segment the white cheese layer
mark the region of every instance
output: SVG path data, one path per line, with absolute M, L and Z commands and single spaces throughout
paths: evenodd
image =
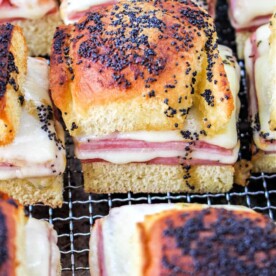
M 53 114 L 47 108 L 52 107 L 48 92 L 49 87 L 48 76 L 48 65 L 46 60 L 42 59 L 28 58 L 28 72 L 26 81 L 24 85 L 25 101 L 22 112 L 19 129 L 13 142 L 7 146 L 0 147 L 0 179 L 20 178 L 56 175 L 64 172 L 65 166 L 65 151 L 62 147 L 62 143 L 57 143 L 57 136 L 53 118 L 45 119 L 48 115 Z M 9 167 L 2 165 L 9 164 L 14 165 Z M 40 121 L 38 116 L 42 116 Z M 64 135 L 61 132 L 61 137 Z
M 260 133 L 265 134 L 267 140 L 276 139 L 276 131 L 271 131 L 269 126 L 272 99 L 276 93 L 276 72 L 274 68 L 275 57 L 271 54 L 271 47 L 275 47 L 276 45 L 269 45 L 270 30 L 268 24 L 257 29 L 256 34 L 256 40 L 258 55 L 254 66 L 251 55 L 252 55 L 252 46 L 250 40 L 247 41 L 245 49 L 245 53 L 246 69 L 250 78 L 251 78 L 250 97 L 257 97 L 258 110 L 253 110 L 251 107 L 251 112 L 254 120 L 257 111 L 259 115 L 260 127 L 260 131 L 254 130 L 253 137 L 255 143 L 258 148 L 265 151 L 276 151 L 276 143 L 264 143 L 263 139 L 260 135 Z M 255 91 L 254 92 L 254 86 L 255 84 Z
M 56 1 L 52 0 L 46 0 L 48 1 L 42 0 L 9 0 L 12 6 L 8 5 L 0 5 L 0 19 L 12 20 L 13 19 L 37 19 L 42 17 L 49 13 L 51 11 L 57 8 L 57 4 Z
M 59 250 L 57 246 L 57 234 L 49 223 L 31 218 L 29 218 L 27 223 L 25 227 L 26 239 L 26 261 L 27 275 L 32 276 L 57 276 L 57 268 L 60 262 L 60 254 Z
M 237 26 L 235 27 L 240 28 L 245 28 L 249 26 L 250 24 L 255 18 L 272 14 L 274 9 L 276 6 L 276 1 L 274 0 L 261 0 L 263 1 L 257 0 L 228 0 L 233 3 L 231 6 L 231 14 Z

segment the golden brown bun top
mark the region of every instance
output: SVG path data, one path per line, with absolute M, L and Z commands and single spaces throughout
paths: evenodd
M 76 24 L 58 28 L 55 35 L 52 48 L 50 80 L 53 101 L 63 113 L 68 113 L 73 109 L 80 116 L 86 117 L 90 108 L 114 102 L 120 103 L 132 99 L 142 105 L 145 99 L 152 104 L 159 102 L 168 104 L 164 115 L 182 125 L 191 107 L 196 106 L 201 111 L 203 127 L 210 132 L 222 128 L 229 119 L 234 107 L 232 95 L 222 61 L 217 46 L 217 36 L 213 20 L 204 10 L 191 1 L 165 0 L 155 1 L 151 0 L 131 1 L 121 1 L 117 4 L 94 10 Z
M 16 235 L 17 221 L 19 221 L 19 216 L 23 216 L 24 214 L 22 206 L 20 206 L 13 200 L 9 198 L 5 195 L 1 193 L 0 196 L 0 275 L 7 275 L 11 276 L 15 275 L 17 265 L 19 265 L 16 260 L 16 242 L 15 244 Z
M 177 210 L 165 211 L 160 214 L 147 217 L 144 223 L 140 224 L 142 231 L 145 248 L 144 254 L 146 262 L 143 275 L 265 275 L 269 272 L 276 271 L 276 229 L 275 225 L 269 218 L 255 212 L 238 210 L 229 210 L 218 208 L 210 208 L 201 210 Z
M 0 146 L 8 144 L 12 142 L 16 134 L 19 125 L 21 110 L 24 100 L 24 94 L 22 90 L 22 85 L 26 75 L 27 65 L 27 49 L 25 40 L 21 28 L 8 23 L 0 25 Z

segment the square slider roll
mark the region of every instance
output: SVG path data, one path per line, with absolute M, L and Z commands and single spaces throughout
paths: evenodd
M 248 80 L 249 101 L 250 103 L 249 111 L 252 124 L 253 134 L 253 153 L 252 160 L 255 172 L 259 172 L 276 173 L 276 14 L 274 13 L 269 24 L 259 27 L 246 42 L 245 49 L 245 61 Z
M 85 190 L 93 193 L 150 192 L 225 192 L 231 189 L 233 182 L 233 165 L 237 159 L 239 147 L 236 126 L 236 117 L 238 112 L 239 68 L 232 55 L 231 50 L 218 46 L 216 33 L 213 19 L 201 8 L 191 1 L 121 1 L 115 5 L 107 5 L 105 9 L 99 9 L 83 17 L 77 24 L 60 27 L 54 37 L 51 59 L 50 74 L 51 95 L 56 106 L 61 110 L 64 121 L 75 142 L 75 154 L 82 162 Z
M 0 65 L 1 69 L 0 80 L 0 184 L 0 190 L 8 194 L 23 204 L 33 204 L 39 202 L 55 207 L 62 204 L 63 177 L 62 175 L 65 169 L 65 152 L 63 140 L 64 136 L 63 130 L 59 124 L 55 119 L 51 100 L 48 93 L 49 87 L 48 64 L 46 60 L 41 58 L 28 58 L 26 44 L 20 27 L 7 24 L 0 25 Z
M 206 205 L 194 204 L 143 204 L 139 205 L 130 205 L 112 209 L 109 215 L 96 221 L 91 233 L 89 262 L 91 276 L 109 276 L 114 275 L 127 276 L 188 275 L 223 275 L 227 276 L 238 275 L 274 275 L 276 271 L 276 227 L 274 222 L 267 217 L 243 206 L 219 205 L 210 207 Z
M 51 45 L 52 38 L 56 27 L 62 23 L 60 18 L 58 1 L 56 0 L 0 0 L 0 22 L 3 23 L 7 23 L 7 22 L 20 26 L 23 30 L 24 35 L 26 39 L 30 56 L 44 56 L 49 54 Z
M 236 30 L 236 38 L 238 57 L 240 58 L 244 58 L 244 46 L 245 42 L 250 35 L 259 27 L 264 24 L 268 23 L 273 11 L 276 7 L 276 1 L 274 0 L 228 0 L 229 6 L 229 17 L 231 24 Z
M 8 198 L 5 194 L 0 194 L 0 246 L 1 250 L 0 259 L 0 275 L 31 276 L 59 276 L 61 271 L 60 260 L 60 252 L 57 246 L 57 234 L 52 225 L 45 221 L 40 221 L 36 219 L 25 217 L 23 207 L 13 200 Z
M 106 5 L 110 4 L 114 4 L 118 2 L 120 0 L 114 1 L 116 0 L 81 0 L 83 1 L 75 0 L 61 0 L 60 10 L 60 14 L 62 19 L 65 24 L 75 23 L 76 22 L 87 13 L 92 11 L 92 10 L 96 8 L 96 9 L 101 8 L 101 9 L 105 8 Z M 196 3 L 208 11 L 208 12 L 213 18 L 215 15 L 215 9 L 217 0 L 194 0 L 195 4 Z

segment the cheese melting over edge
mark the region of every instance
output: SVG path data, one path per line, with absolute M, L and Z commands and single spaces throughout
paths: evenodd
M 48 65 L 45 59 L 28 58 L 28 72 L 26 80 L 24 84 L 25 100 L 20 121 L 19 130 L 13 142 L 7 146 L 0 147 L 0 162 L 14 165 L 12 167 L 0 166 L 0 179 L 20 178 L 44 176 L 57 175 L 64 172 L 65 168 L 65 150 L 61 142 L 58 143 L 56 138 L 65 136 L 62 130 L 59 136 L 56 132 L 55 124 L 52 117 L 53 111 L 49 112 L 48 107 L 52 110 L 52 106 L 48 91 L 49 87 L 48 76 Z M 39 115 L 44 117 L 51 116 L 43 122 L 40 122 Z M 49 137 L 49 131 L 52 138 L 51 141 Z
M 234 0 L 228 0 L 235 3 L 231 5 L 231 14 L 235 22 L 236 28 L 245 28 L 249 26 L 250 26 L 250 24 L 255 18 L 272 14 L 276 6 L 276 1 L 274 0 L 261 0 L 263 1 L 257 0 L 238 0 L 232 1 Z
M 275 62 L 275 58 L 271 57 L 269 41 L 270 33 L 269 25 L 267 23 L 266 25 L 259 27 L 256 32 L 256 42 L 258 49 L 259 56 L 256 60 L 255 67 L 253 64 L 252 58 L 249 57 L 252 55 L 252 47 L 253 47 L 249 38 L 246 43 L 245 52 L 245 59 L 246 69 L 251 80 L 255 77 L 255 82 L 251 82 L 256 88 L 256 94 L 258 106 L 258 110 L 253 110 L 251 106 L 251 111 L 253 119 L 257 113 L 259 114 L 260 130 L 253 129 L 253 136 L 254 142 L 259 149 L 269 152 L 272 151 L 276 151 L 276 144 L 268 143 L 264 143 L 262 138 L 260 137 L 260 133 L 261 132 L 267 135 L 267 139 L 276 139 L 276 131 L 271 131 L 269 126 L 270 114 L 270 110 L 269 106 L 271 105 L 272 93 L 275 93 L 276 88 L 274 85 L 273 79 L 276 73 L 272 68 L 272 63 Z M 252 86 L 250 88 L 250 97 L 255 97 Z

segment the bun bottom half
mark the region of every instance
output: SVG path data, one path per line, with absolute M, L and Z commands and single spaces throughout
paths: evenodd
M 192 166 L 188 172 L 180 165 L 176 166 L 139 164 L 135 163 L 121 165 L 104 162 L 96 162 L 94 163 L 84 163 L 82 167 L 83 169 L 85 191 L 95 193 L 124 193 L 130 191 L 134 193 L 163 193 L 170 192 L 175 193 L 179 192 L 202 193 L 214 193 L 227 192 L 233 187 L 234 169 L 232 165 L 214 166 L 205 166 L 207 165 Z
M 63 176 L 52 176 L 50 177 L 37 178 L 29 179 L 18 179 L 0 180 L 0 191 L 6 193 L 11 197 L 15 199 L 24 205 L 30 205 L 38 203 L 42 203 L 49 206 L 53 208 L 57 207 L 61 207 L 63 202 Z

